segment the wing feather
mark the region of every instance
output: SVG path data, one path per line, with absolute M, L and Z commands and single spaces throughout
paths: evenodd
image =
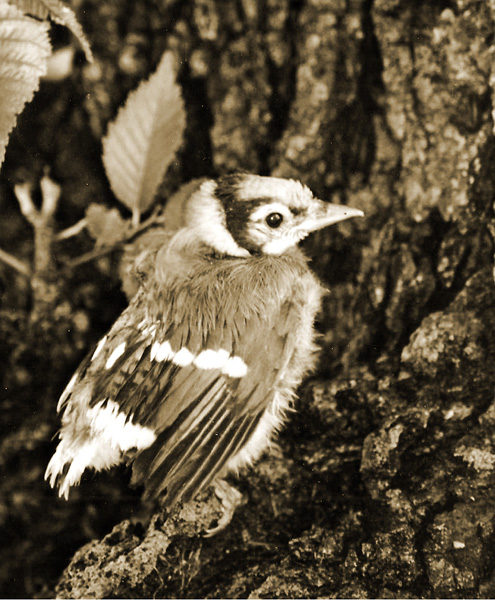
M 150 496 L 164 494 L 164 504 L 170 506 L 180 497 L 186 502 L 197 493 L 208 485 L 221 470 L 233 454 L 239 450 L 254 430 L 259 421 L 261 415 L 245 415 L 237 420 L 232 420 L 229 415 L 217 410 L 210 415 L 184 438 L 165 459 L 159 458 L 154 458 L 146 479 L 146 493 Z M 198 429 L 205 435 L 198 436 Z M 215 420 L 219 414 L 220 418 Z
M 185 482 L 182 493 L 185 500 L 192 498 L 196 492 L 207 487 L 212 481 L 222 466 L 226 464 L 231 456 L 235 455 L 237 451 L 241 448 L 253 432 L 259 422 L 261 415 L 258 414 L 254 417 L 246 415 L 242 418 L 241 422 L 230 422 L 229 431 L 219 440 L 215 447 L 210 450 L 205 459 L 200 465 L 198 470 L 190 480 Z
M 149 478 L 146 482 L 145 488 L 147 496 L 155 496 L 162 495 L 165 505 L 170 506 L 180 497 L 187 501 L 189 498 L 184 498 L 184 488 L 187 483 L 191 481 L 194 474 L 198 472 L 198 467 L 205 463 L 201 460 L 205 456 L 195 448 L 194 460 L 185 460 L 180 462 L 180 468 L 176 469 L 170 469 L 171 460 L 160 462 L 156 465 Z M 215 428 L 218 432 L 218 423 L 216 427 L 210 427 L 206 437 L 211 439 Z M 199 491 L 203 486 L 201 481 L 193 490 L 195 492 Z M 219 470 L 215 470 L 211 475 L 214 476 Z M 227 423 L 226 419 L 222 419 L 223 424 Z M 181 443 L 182 448 L 186 445 Z
M 155 431 L 156 440 L 149 448 L 143 449 L 133 459 L 133 484 L 144 484 L 146 496 L 162 496 L 165 504 L 170 506 L 179 498 L 186 500 L 205 487 L 221 471 L 232 455 L 239 451 L 253 432 L 274 393 L 274 384 L 283 347 L 283 342 L 273 328 L 263 331 L 262 344 L 258 334 L 248 338 L 250 366 L 245 376 L 237 378 L 226 375 L 218 368 L 202 369 L 194 365 L 180 366 L 170 361 L 151 360 L 151 347 L 156 338 L 147 337 L 137 328 L 127 327 L 125 350 L 115 359 L 111 369 L 101 370 L 113 350 L 120 343 L 120 336 L 109 340 L 107 349 L 98 358 L 99 373 L 93 387 L 91 405 L 95 406 L 102 397 L 117 403 L 121 412 L 134 422 Z M 225 341 L 225 335 L 213 334 L 209 339 Z M 177 351 L 177 337 L 170 335 L 172 347 Z M 258 352 L 251 344 L 259 343 Z M 276 339 L 265 339 L 275 335 Z M 229 347 L 230 355 L 235 351 Z
M 188 414 L 187 418 L 181 420 L 180 425 L 173 423 L 173 434 L 168 437 L 167 444 L 162 444 L 150 465 L 150 472 L 154 473 L 160 465 L 164 465 L 172 476 L 194 455 L 198 448 L 207 443 L 208 439 L 225 419 L 227 415 L 225 408 L 225 397 L 221 397 L 222 383 L 216 381 L 217 385 L 212 385 L 210 390 L 201 399 L 199 406 Z
M 149 353 L 149 342 L 141 339 L 137 336 L 137 332 L 134 331 L 127 336 L 125 349 L 121 356 L 109 367 L 104 366 L 98 369 L 98 375 L 94 379 L 94 384 L 92 394 L 95 405 L 100 398 L 116 399 L 118 394 L 127 384 L 132 385 L 136 375 L 144 375 L 138 367 L 146 351 Z

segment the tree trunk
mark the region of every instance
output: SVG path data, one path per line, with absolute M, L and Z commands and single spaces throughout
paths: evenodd
M 22 522 L 12 499 L 21 496 L 27 524 L 49 503 L 45 518 L 58 520 L 13 538 L 8 565 L 19 595 L 47 595 L 59 576 L 55 593 L 64 598 L 224 597 L 487 598 L 495 595 L 495 293 L 493 277 L 494 193 L 495 3 L 482 1 L 422 2 L 418 0 L 221 0 L 153 1 L 83 0 L 76 9 L 93 47 L 97 64 L 80 66 L 65 85 L 43 90 L 18 126 L 21 132 L 39 122 L 33 143 L 62 185 L 70 221 L 98 193 L 111 200 L 99 161 L 99 139 L 129 90 L 150 73 L 167 47 L 176 53 L 188 118 L 185 146 L 162 186 L 163 197 L 187 179 L 236 169 L 300 179 L 321 198 L 362 209 L 367 217 L 315 235 L 304 246 L 329 293 L 319 320 L 321 353 L 317 373 L 302 386 L 296 409 L 280 438 L 280 444 L 238 482 L 247 500 L 226 530 L 210 540 L 200 535 L 218 515 L 219 504 L 210 492 L 170 516 L 157 512 L 140 524 L 138 495 L 126 491 L 125 475 L 106 474 L 86 482 L 67 505 L 46 489 L 41 472 L 53 446 L 49 438 L 56 428 L 54 384 L 42 384 L 45 429 L 37 442 L 21 440 L 8 455 L 8 477 L 32 475 L 29 485 L 36 509 L 26 499 L 26 483 L 5 485 L 11 501 L 1 501 L 9 523 Z M 24 159 L 15 138 L 5 165 L 8 176 L 24 165 L 36 170 L 35 150 Z M 84 308 L 93 324 L 101 305 L 93 300 Z M 112 303 L 98 327 L 110 324 Z M 110 276 L 101 263 L 96 282 Z M 72 357 L 64 366 L 66 376 L 77 361 Z M 18 417 L 20 430 L 30 420 Z M 82 283 L 71 282 L 81 295 Z M 86 344 L 98 337 L 87 333 Z

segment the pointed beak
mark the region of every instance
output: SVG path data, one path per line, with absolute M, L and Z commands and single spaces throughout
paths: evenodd
M 319 200 L 315 202 L 314 210 L 311 210 L 307 216 L 303 225 L 305 231 L 309 233 L 326 227 L 344 220 L 354 217 L 364 217 L 364 213 L 360 210 L 343 205 L 329 204 Z

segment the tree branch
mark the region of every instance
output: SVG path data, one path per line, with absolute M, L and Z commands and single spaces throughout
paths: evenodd
M 0 260 L 24 276 L 29 278 L 31 276 L 31 272 L 29 266 L 25 263 L 14 256 L 5 251 L 0 248 Z

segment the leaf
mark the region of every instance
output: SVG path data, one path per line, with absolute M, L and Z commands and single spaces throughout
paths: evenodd
M 98 204 L 90 204 L 86 211 L 87 228 L 90 234 L 96 241 L 96 247 L 109 246 L 115 245 L 124 239 L 128 232 L 128 222 L 121 217 L 117 209 L 109 209 L 102 205 Z
M 125 106 L 120 110 L 115 121 L 110 124 L 107 135 L 103 140 L 103 162 L 113 191 L 117 198 L 133 212 L 134 226 L 139 220 L 139 216 L 150 207 L 167 168 L 174 158 L 182 142 L 185 125 L 185 112 L 179 86 L 175 82 L 174 58 L 172 52 L 167 52 L 163 56 L 155 73 L 128 96 Z
M 30 101 L 38 88 L 40 77 L 46 73 L 47 60 L 51 52 L 51 48 L 48 33 L 48 25 L 26 16 L 15 7 L 0 1 L 0 155 L 0 165 L 3 161 L 9 135 L 15 125 L 17 116 L 22 110 L 26 102 Z
M 24 13 L 43 20 L 49 17 L 55 22 L 68 28 L 73 34 L 79 42 L 88 62 L 93 62 L 93 57 L 90 45 L 72 9 L 59 0 L 8 0 L 8 2 L 16 6 Z

